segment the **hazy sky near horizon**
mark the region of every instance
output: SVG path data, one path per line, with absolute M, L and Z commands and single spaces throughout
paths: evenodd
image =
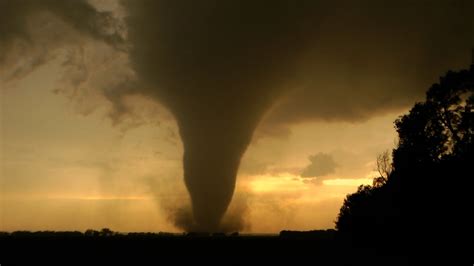
M 343 199 L 361 184 L 370 184 L 375 176 L 375 160 L 377 155 L 394 147 L 397 138 L 392 122 L 423 97 L 424 91 L 447 70 L 468 67 L 474 36 L 474 21 L 468 12 L 474 5 L 468 1 L 421 1 L 411 5 L 403 1 L 388 1 L 383 7 L 375 1 L 340 1 L 339 5 L 320 1 L 301 1 L 301 5 L 278 0 L 271 6 L 232 1 L 220 5 L 207 0 L 190 9 L 187 5 L 165 5 L 166 1 L 121 1 L 110 0 L 76 1 L 75 14 L 68 5 L 56 0 L 45 0 L 43 5 L 31 0 L 22 0 L 20 5 L 11 0 L 0 0 L 0 54 L 0 86 L 0 230 L 82 230 L 107 227 L 117 231 L 180 231 L 188 221 L 180 221 L 181 213 L 189 213 L 190 201 L 183 177 L 184 136 L 189 146 L 189 132 L 197 133 L 196 128 L 187 125 L 198 118 L 211 117 L 206 124 L 219 141 L 208 145 L 219 147 L 227 133 L 218 131 L 236 121 L 235 134 L 243 139 L 235 154 L 243 153 L 238 170 L 234 195 L 223 221 L 226 226 L 248 232 L 278 232 L 284 229 L 304 230 L 332 228 Z M 257 58 L 257 63 L 247 64 L 249 56 Z M 200 95 L 194 92 L 203 86 L 208 86 Z M 229 116 L 229 124 L 218 119 Z M 186 127 L 187 133 L 180 132 L 179 125 Z M 209 168 L 221 169 L 218 162 Z M 247 131 L 252 138 L 246 143 Z M 155 9 L 159 19 L 152 17 Z M 169 8 L 167 14 L 159 9 Z
M 113 125 L 106 114 L 108 109 L 100 107 L 89 115 L 82 115 L 76 102 L 53 92 L 58 85 L 60 67 L 55 61 L 34 71 L 14 86 L 2 89 L 2 132 L 1 167 L 2 171 L 1 208 L 1 230 L 81 230 L 106 227 L 122 231 L 179 231 L 169 219 L 168 208 L 177 207 L 176 202 L 187 201 L 188 197 L 182 179 L 182 156 L 183 150 L 175 122 L 165 110 L 160 110 L 156 121 L 130 128 Z M 359 184 L 370 183 L 374 168 L 374 161 L 377 154 L 393 147 L 396 136 L 391 122 L 404 110 L 400 110 L 359 123 L 342 122 L 338 123 L 312 122 L 292 126 L 290 135 L 285 137 L 265 136 L 254 140 L 245 154 L 239 172 L 237 189 L 229 210 L 245 214 L 246 232 L 277 232 L 282 229 L 293 229 L 332 228 L 334 220 L 346 194 L 355 191 Z M 311 163 L 309 157 L 321 153 L 331 157 L 336 164 L 333 171 L 316 178 L 309 178 L 300 176 Z

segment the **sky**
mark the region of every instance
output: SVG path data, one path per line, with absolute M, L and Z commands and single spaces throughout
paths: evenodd
M 275 233 L 285 229 L 304 230 L 332 228 L 345 196 L 376 177 L 375 162 L 377 155 L 395 147 L 397 138 L 392 122 L 408 110 L 446 70 L 468 67 L 474 36 L 474 21 L 469 14 L 473 4 L 468 1 L 420 1 L 414 4 L 402 1 L 389 1 L 383 5 L 375 1 L 329 3 L 324 1 L 302 1 L 298 4 L 280 0 L 273 3 L 246 1 L 200 1 L 119 1 L 107 0 L 64 2 L 56 0 L 43 1 L 21 0 L 22 5 L 10 0 L 0 0 L 0 70 L 0 230 L 82 230 L 107 227 L 117 231 L 237 230 L 254 233 Z
M 2 169 L 1 214 L 2 230 L 82 230 L 107 227 L 119 231 L 180 231 L 169 219 L 168 208 L 174 207 L 175 202 L 188 200 L 182 177 L 182 159 L 183 147 L 178 135 L 176 123 L 165 113 L 156 120 L 160 123 L 151 123 L 129 128 L 113 125 L 102 107 L 88 115 L 81 114 L 69 98 L 53 93 L 58 84 L 58 66 L 53 62 L 34 71 L 13 87 L 2 90 L 2 132 L 1 165 Z M 262 137 L 253 141 L 244 155 L 238 177 L 238 183 L 232 208 L 246 215 L 246 231 L 275 233 L 284 228 L 302 230 L 331 228 L 346 194 L 355 191 L 359 184 L 371 183 L 376 155 L 381 152 L 392 147 L 396 138 L 392 123 L 399 111 L 374 118 L 362 123 L 304 123 L 292 127 L 290 137 Z M 322 154 L 323 164 L 326 156 L 335 162 L 331 169 L 309 167 L 318 163 L 318 154 Z M 301 177 L 306 169 L 323 170 L 321 177 Z M 317 160 L 312 164 L 310 159 L 312 155 Z

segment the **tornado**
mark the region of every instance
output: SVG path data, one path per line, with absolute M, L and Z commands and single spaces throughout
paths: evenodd
M 177 121 L 184 148 L 183 166 L 185 183 L 190 195 L 195 226 L 194 230 L 212 232 L 221 230 L 220 222 L 233 196 L 240 160 L 251 140 L 253 132 L 266 111 L 294 78 L 295 72 L 288 70 L 297 65 L 301 52 L 309 37 L 302 34 L 315 22 L 302 14 L 308 11 L 305 6 L 309 2 L 301 1 L 297 6 L 287 1 L 212 1 L 123 1 L 129 12 L 127 22 L 129 29 L 129 39 L 132 45 L 130 56 L 133 67 L 147 84 L 146 94 L 157 99 L 170 109 Z
M 0 69 L 12 69 L 6 79 L 15 80 L 55 57 L 52 52 L 60 47 L 83 45 L 91 40 L 108 43 L 115 50 L 125 53 L 131 68 L 136 73 L 120 85 L 128 88 L 115 90 L 116 82 L 111 82 L 109 90 L 100 90 L 112 104 L 120 107 L 122 103 L 116 100 L 129 93 L 140 94 L 164 105 L 172 112 L 178 124 L 184 148 L 183 166 L 185 183 L 190 195 L 194 222 L 187 230 L 204 231 L 219 231 L 224 229 L 220 222 L 233 196 L 240 160 L 251 140 L 255 129 L 266 112 L 275 105 L 265 122 L 274 127 L 315 120 L 356 122 L 369 118 L 370 114 L 394 111 L 412 105 L 412 100 L 424 96 L 424 90 L 440 71 L 466 65 L 464 51 L 469 51 L 474 42 L 473 1 L 435 1 L 431 3 L 395 0 L 330 1 L 322 0 L 123 0 L 98 1 L 86 0 L 67 1 L 61 0 L 0 0 L 0 51 Z M 32 64 L 18 64 L 23 57 L 31 59 Z M 50 23 L 44 23 L 45 18 L 56 18 Z M 88 72 L 95 71 L 92 65 Z

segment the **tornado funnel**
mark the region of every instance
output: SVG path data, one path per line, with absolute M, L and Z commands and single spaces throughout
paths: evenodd
M 184 171 L 184 179 L 192 201 L 192 208 L 197 230 L 211 232 L 219 230 L 219 223 L 227 208 L 232 198 L 236 180 L 236 175 L 241 157 L 250 141 L 256 121 L 250 121 L 237 117 L 228 117 L 229 113 L 215 110 L 214 114 L 198 111 L 198 113 L 187 116 L 185 120 L 179 119 L 180 131 L 185 150 L 183 159 Z
M 293 68 L 302 49 L 303 32 L 310 26 L 306 15 L 305 0 L 295 6 L 291 1 L 275 0 L 270 5 L 265 1 L 149 1 L 124 1 L 128 11 L 129 39 L 133 47 L 130 54 L 133 67 L 150 88 L 145 93 L 166 105 L 176 117 L 184 147 L 183 169 L 185 183 L 190 195 L 196 231 L 218 231 L 220 222 L 232 198 L 240 160 L 252 137 L 253 132 L 264 113 L 288 84 L 297 68 Z

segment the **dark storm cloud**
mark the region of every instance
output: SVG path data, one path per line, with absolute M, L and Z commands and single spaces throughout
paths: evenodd
M 130 56 L 131 64 L 144 85 L 132 92 L 145 95 L 166 105 L 176 117 L 185 151 L 183 162 L 185 179 L 191 197 L 194 220 L 200 230 L 218 230 L 220 221 L 233 195 L 236 173 L 243 155 L 262 116 L 272 108 L 265 120 L 266 132 L 278 132 L 284 135 L 286 125 L 310 120 L 347 121 L 359 121 L 381 113 L 408 106 L 421 96 L 428 85 L 445 70 L 468 65 L 470 47 L 474 44 L 474 2 L 466 0 L 438 1 L 305 1 L 276 0 L 272 1 L 227 0 L 175 1 L 155 0 L 122 0 L 128 14 L 128 39 L 131 45 Z M 0 20 L 2 35 L 0 45 L 16 34 L 22 36 L 24 19 L 33 10 L 49 10 L 78 30 L 108 43 L 117 42 L 106 29 L 109 19 L 102 13 L 96 12 L 84 1 L 65 1 L 53 0 L 39 1 L 25 0 L 18 2 L 0 0 L 7 17 Z
M 266 118 L 262 131 L 268 134 L 283 135 L 288 133 L 284 125 L 311 120 L 340 121 L 363 121 L 375 115 L 400 109 L 412 105 L 415 100 L 421 99 L 425 91 L 447 69 L 468 67 L 470 49 L 474 44 L 474 2 L 470 1 L 335 1 L 316 31 L 306 33 L 320 36 L 306 56 L 303 83 L 291 88 L 279 101 Z
M 111 44 L 115 45 L 121 42 L 121 37 L 117 33 L 118 29 L 110 12 L 99 12 L 85 0 L 63 1 L 65 0 L 0 0 L 0 47 L 5 48 L 15 39 L 25 39 L 23 40 L 34 42 L 31 38 L 31 33 L 29 27 L 29 19 L 41 12 L 51 13 L 80 32 L 87 34 L 99 39 L 102 39 Z
M 242 156 L 262 115 L 273 102 L 300 74 L 295 71 L 308 43 L 306 31 L 317 27 L 319 15 L 314 18 L 314 2 L 302 1 L 296 5 L 283 1 L 262 2 L 248 1 L 124 1 L 131 15 L 128 19 L 130 40 L 133 45 L 131 53 L 132 64 L 150 89 L 144 93 L 160 100 L 173 112 L 177 120 L 184 146 L 184 169 L 185 181 L 191 197 L 194 218 L 200 230 L 220 230 L 220 221 L 232 198 L 237 170 Z
M 338 165 L 330 154 L 322 153 L 319 153 L 309 156 L 310 164 L 306 167 L 302 171 L 300 176 L 304 178 L 308 178 L 325 176 L 329 174 L 334 173 Z
M 107 44 L 119 52 L 126 49 L 123 37 L 125 32 L 122 24 L 109 11 L 98 11 L 86 0 L 65 1 L 61 0 L 0 0 L 0 81 L 5 83 L 18 80 L 30 73 L 40 66 L 55 58 L 56 51 L 67 46 L 83 47 L 86 40 L 96 40 Z

